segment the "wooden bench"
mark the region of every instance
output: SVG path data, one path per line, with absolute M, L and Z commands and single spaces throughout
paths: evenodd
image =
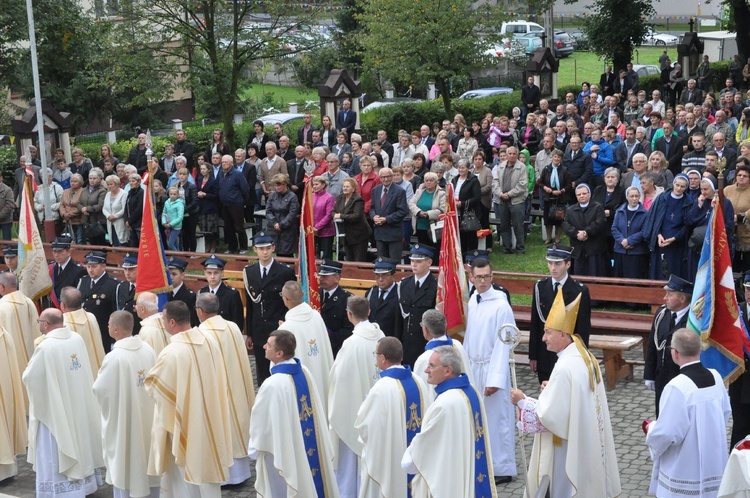
M 625 360 L 622 355 L 623 352 L 631 350 L 639 346 L 643 343 L 643 339 L 640 337 L 613 335 L 591 335 L 589 338 L 589 349 L 601 349 L 603 352 L 603 358 L 606 381 L 606 389 L 610 391 L 615 389 L 618 382 L 623 379 L 633 380 L 633 364 Z M 529 341 L 529 332 L 521 330 L 521 344 L 527 345 Z

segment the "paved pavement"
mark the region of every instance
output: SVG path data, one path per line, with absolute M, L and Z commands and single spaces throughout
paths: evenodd
M 630 382 L 622 381 L 617 385 L 617 389 L 608 393 L 608 399 L 622 485 L 622 497 L 647 497 L 651 471 L 651 463 L 641 428 L 641 421 L 654 418 L 654 394 L 644 387 L 642 381 L 642 367 L 636 367 L 635 380 Z M 19 475 L 9 481 L 0 483 L 0 498 L 7 496 L 26 498 L 34 498 L 34 472 L 24 459 L 19 459 Z M 521 451 L 520 445 L 516 444 L 518 477 L 510 483 L 498 487 L 498 498 L 522 497 L 524 487 Z M 517 371 L 519 387 L 532 397 L 538 394 L 538 382 L 527 366 L 519 365 Z M 256 494 L 253 488 L 254 477 L 244 484 L 222 489 L 222 497 L 245 498 L 255 498 Z M 112 487 L 104 486 L 91 496 L 98 498 L 112 497 Z M 532 437 L 528 436 L 524 437 L 527 460 L 530 456 Z M 640 350 L 628 352 L 634 358 L 640 355 Z

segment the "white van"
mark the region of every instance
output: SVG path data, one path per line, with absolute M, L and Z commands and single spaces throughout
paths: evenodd
M 516 35 L 533 34 L 540 36 L 545 32 L 544 27 L 536 23 L 520 20 L 502 23 L 500 33 L 502 35 Z

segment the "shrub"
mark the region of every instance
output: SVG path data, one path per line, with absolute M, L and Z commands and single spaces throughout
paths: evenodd
M 12 186 L 15 182 L 14 173 L 18 163 L 18 162 L 15 146 L 0 146 L 0 174 L 2 174 L 4 183 Z

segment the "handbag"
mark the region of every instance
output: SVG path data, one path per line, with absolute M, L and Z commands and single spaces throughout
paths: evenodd
M 563 221 L 565 217 L 566 213 L 566 204 L 554 204 L 550 209 L 549 218 L 554 221 Z
M 103 226 L 99 221 L 94 223 L 90 223 L 84 224 L 84 231 L 86 238 L 91 239 L 98 238 L 104 235 L 106 232 Z
M 469 210 L 464 212 L 461 218 L 459 227 L 462 232 L 475 232 L 481 229 L 481 224 L 479 220 L 474 211 Z

